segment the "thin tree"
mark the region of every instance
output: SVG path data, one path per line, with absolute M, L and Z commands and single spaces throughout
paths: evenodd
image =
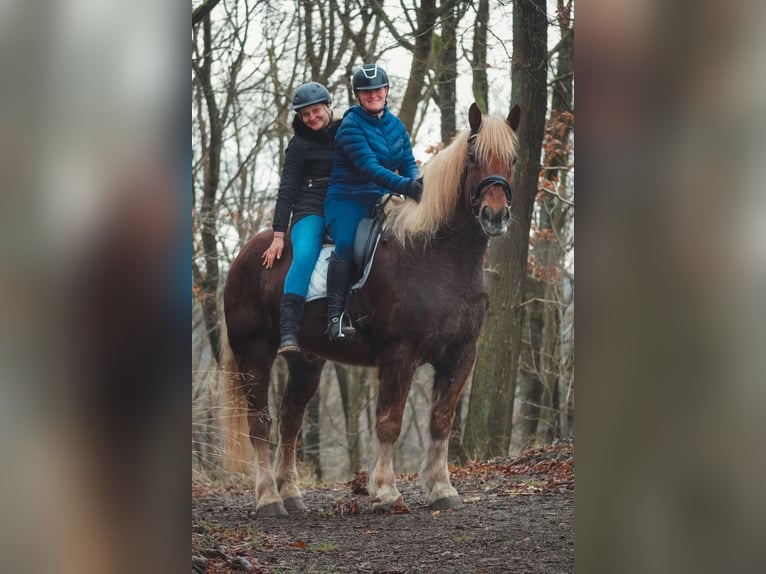
M 488 88 L 487 63 L 487 34 L 490 10 L 489 5 L 489 0 L 479 0 L 475 19 L 472 52 L 470 59 L 473 79 L 472 86 L 474 100 L 484 113 L 488 113 L 488 101 L 489 97 Z
M 219 360 L 220 336 L 217 302 L 217 292 L 220 274 L 218 251 L 216 198 L 219 185 L 224 122 L 213 85 L 212 70 L 214 53 L 213 49 L 211 16 L 209 9 L 202 17 L 202 49 L 192 61 L 195 82 L 207 112 L 204 123 L 201 108 L 199 112 L 201 125 L 206 125 L 206 132 L 201 140 L 201 154 L 204 158 L 202 197 L 197 219 L 199 234 L 201 241 L 201 258 L 192 262 L 194 284 L 199 287 L 198 299 L 203 308 L 204 321 L 216 359 Z

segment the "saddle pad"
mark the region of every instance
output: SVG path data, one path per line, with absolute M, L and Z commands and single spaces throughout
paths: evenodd
M 334 248 L 334 245 L 326 245 L 322 249 L 312 273 L 306 299 L 306 301 L 311 301 L 317 299 L 325 298 L 327 294 L 326 284 L 328 264 L 330 255 Z M 376 242 L 369 260 L 360 279 L 352 285 L 352 289 L 358 289 L 362 287 L 366 281 L 370 271 L 378 245 L 379 237 Z

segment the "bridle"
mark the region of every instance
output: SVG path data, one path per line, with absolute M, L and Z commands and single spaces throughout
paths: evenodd
M 472 186 L 470 193 L 466 196 L 467 208 L 478 218 L 480 206 L 479 200 L 482 196 L 485 190 L 495 185 L 500 186 L 506 196 L 507 201 L 510 206 L 512 198 L 512 187 L 505 177 L 498 175 L 489 175 L 476 184 Z M 468 143 L 468 158 L 462 175 L 460 185 L 463 190 L 470 172 L 475 162 L 475 139 L 478 133 L 474 132 L 469 136 Z

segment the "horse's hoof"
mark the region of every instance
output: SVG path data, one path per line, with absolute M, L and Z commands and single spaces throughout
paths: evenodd
M 459 496 L 452 496 L 439 499 L 435 501 L 430 504 L 430 508 L 433 510 L 455 510 L 463 508 L 464 504 Z
M 282 501 L 268 504 L 261 507 L 257 508 L 256 513 L 256 518 L 269 517 L 284 516 L 289 515 Z
M 283 503 L 285 508 L 288 512 L 302 512 L 306 511 L 306 507 L 303 501 L 300 497 L 291 497 L 293 498 L 284 499 Z

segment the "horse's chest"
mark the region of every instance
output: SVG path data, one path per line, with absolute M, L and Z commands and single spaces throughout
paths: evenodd
M 483 322 L 487 307 L 487 293 L 479 290 L 450 290 L 438 286 L 422 293 L 419 297 L 413 299 L 406 311 L 415 324 L 421 324 L 425 332 L 438 332 L 444 335 L 458 335 L 477 330 Z

